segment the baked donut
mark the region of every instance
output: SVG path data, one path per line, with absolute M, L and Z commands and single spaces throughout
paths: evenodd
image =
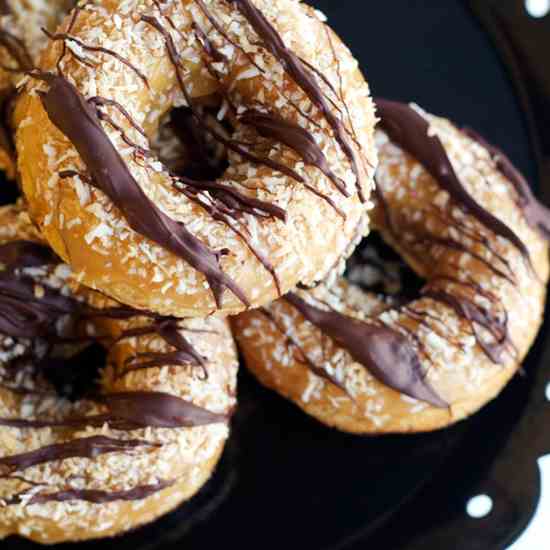
M 376 208 L 371 214 L 371 224 L 426 282 L 418 295 L 408 300 L 368 293 L 342 279 L 331 286 L 326 284 L 309 291 L 299 290 L 265 308 L 240 315 L 234 323 L 235 334 L 250 370 L 267 386 L 278 391 L 325 424 L 353 433 L 421 432 L 444 427 L 470 415 L 497 395 L 518 369 L 541 325 L 549 269 L 548 265 L 549 211 L 536 201 L 527 184 L 505 155 L 471 132 L 459 130 L 448 121 L 425 113 L 417 107 L 380 99 L 377 110 L 381 121 L 377 136 L 380 163 L 376 176 Z
M 228 421 L 235 404 L 237 360 L 234 343 L 226 321 L 218 318 L 177 320 L 146 314 L 122 306 L 75 284 L 70 271 L 42 242 L 19 207 L 4 207 L 0 209 L 0 451 L 0 537 L 16 534 L 43 543 L 83 540 L 118 534 L 153 520 L 192 496 L 208 479 L 220 455 L 228 433 Z M 81 356 L 71 360 L 71 356 L 90 340 L 102 342 L 108 350 L 107 365 L 101 376 L 101 390 L 72 401 L 57 394 L 48 373 L 81 369 Z
M 53 31 L 63 17 L 76 2 L 73 0 L 3 0 L 0 4 L 0 169 L 5 171 L 8 178 L 13 179 L 15 175 L 15 150 L 12 137 L 13 131 L 11 126 L 10 117 L 16 84 L 24 72 L 33 69 L 40 52 L 47 43 L 42 28 Z
M 24 98 L 17 111 L 19 168 L 31 215 L 51 245 L 85 284 L 131 306 L 177 317 L 234 313 L 269 302 L 300 283 L 311 284 L 340 262 L 351 241 L 367 233 L 369 200 L 376 157 L 374 142 L 374 112 L 366 83 L 348 49 L 323 22 L 320 13 L 294 0 L 135 0 L 124 2 L 89 2 L 74 10 L 52 40 L 38 71 L 30 74 Z M 229 165 L 219 178 L 205 181 L 173 176 L 150 150 L 150 142 L 164 116 L 172 107 L 187 106 L 199 127 L 226 147 Z M 200 109 L 204 99 L 215 100 L 218 120 L 231 126 L 226 134 L 210 124 Z

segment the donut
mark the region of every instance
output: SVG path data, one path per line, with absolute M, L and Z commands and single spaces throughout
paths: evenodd
M 215 466 L 228 436 L 228 421 L 235 405 L 237 360 L 235 346 L 226 320 L 218 318 L 181 320 L 135 311 L 78 285 L 69 270 L 43 242 L 19 206 L 0 207 L 0 456 L 0 536 L 17 535 L 48 544 L 116 535 L 158 518 L 192 496 L 206 482 Z M 51 372 L 79 373 L 88 342 L 101 342 L 108 352 L 99 387 L 73 399 L 59 394 Z
M 366 83 L 351 53 L 325 24 L 320 13 L 295 0 L 135 0 L 90 2 L 75 9 L 52 39 L 38 70 L 30 73 L 17 113 L 17 145 L 22 185 L 33 218 L 56 253 L 71 265 L 81 282 L 133 307 L 180 317 L 233 314 L 276 299 L 300 283 L 308 285 L 323 278 L 327 271 L 342 264 L 350 242 L 366 234 L 376 156 L 374 141 L 374 110 Z M 228 164 L 218 177 L 204 180 L 173 176 L 149 147 L 162 121 L 173 107 L 187 107 L 196 126 L 226 148 Z M 203 103 L 206 99 L 216 104 L 216 119 L 231 126 L 224 134 L 204 116 Z
M 13 179 L 15 175 L 15 150 L 12 136 L 13 132 L 10 120 L 10 114 L 12 110 L 12 101 L 16 94 L 15 87 L 23 72 L 34 68 L 37 59 L 41 51 L 47 43 L 41 28 L 53 31 L 62 18 L 76 2 L 72 0 L 49 0 L 45 1 L 23 0 L 3 0 L 0 4 L 0 170 L 4 170 L 8 178 Z
M 549 274 L 548 243 L 550 236 L 550 212 L 536 200 L 523 177 L 502 152 L 470 130 L 460 130 L 447 120 L 427 114 L 418 107 L 385 100 L 376 101 L 381 122 L 376 134 L 380 163 L 376 175 L 376 207 L 371 213 L 371 225 L 425 282 L 418 293 L 407 299 L 368 291 L 343 279 L 308 290 L 298 290 L 266 307 L 240 315 L 234 322 L 235 335 L 250 370 L 263 384 L 285 396 L 322 423 L 348 432 L 366 434 L 421 432 L 446 427 L 470 415 L 496 396 L 517 372 L 541 325 Z

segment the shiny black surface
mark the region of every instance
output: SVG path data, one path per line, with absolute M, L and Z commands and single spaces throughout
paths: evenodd
M 472 419 L 450 429 L 432 434 L 401 437 L 367 438 L 347 436 L 322 427 L 282 399 L 259 387 L 245 371 L 241 373 L 238 411 L 232 436 L 216 475 L 195 500 L 155 524 L 114 541 L 75 545 L 79 548 L 134 550 L 161 548 L 209 549 L 223 546 L 267 550 L 285 548 L 305 550 L 361 549 L 440 550 L 491 550 L 504 547 L 528 522 L 538 498 L 539 487 L 535 459 L 549 450 L 538 427 L 550 421 L 544 399 L 545 380 L 550 378 L 550 351 L 540 336 L 525 365 L 526 376 L 516 378 L 500 398 Z M 375 95 L 416 101 L 431 111 L 452 117 L 458 124 L 472 126 L 506 151 L 533 182 L 536 178 L 536 168 L 522 109 L 490 39 L 469 11 L 469 1 L 395 0 L 388 2 L 318 0 L 312 3 L 322 9 L 361 62 Z M 494 498 L 494 512 L 485 520 L 471 520 L 464 511 L 469 497 L 486 492 Z M 7 547 L 14 550 L 36 548 L 28 542 L 11 540 Z M 516 8 L 521 2 L 499 0 L 500 9 Z M 482 0 L 474 4 L 492 4 Z

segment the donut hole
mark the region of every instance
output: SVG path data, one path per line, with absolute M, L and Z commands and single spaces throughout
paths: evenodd
M 382 295 L 391 296 L 399 301 L 405 303 L 419 297 L 421 288 L 425 285 L 425 281 L 415 273 L 396 251 L 387 244 L 378 232 L 371 232 L 367 238 L 363 240 L 349 260 L 345 275 L 348 280 L 366 291 Z
M 101 365 L 106 365 L 106 351 L 98 344 L 91 344 L 70 357 L 50 357 L 41 363 L 36 375 L 41 376 L 46 383 L 55 390 L 58 397 L 74 402 L 98 393 L 100 389 L 99 385 Z
M 89 345 L 84 343 L 70 346 L 51 346 L 40 339 L 35 339 L 22 355 L 17 356 L 7 363 L 0 376 L 0 386 L 13 390 L 17 393 L 32 395 L 54 395 L 67 401 L 75 402 L 99 393 L 100 365 L 106 365 L 106 352 L 100 345 L 96 344 Z M 6 338 L 2 344 L 2 353 L 10 354 L 19 347 L 26 346 L 24 342 Z
M 209 96 L 200 100 L 196 106 L 203 120 L 199 123 L 189 107 L 176 107 L 167 112 L 160 120 L 158 128 L 151 140 L 151 149 L 174 176 L 198 180 L 215 180 L 223 176 L 229 166 L 227 148 L 213 137 L 207 127 L 213 127 L 226 138 L 231 139 L 235 129 L 226 115 L 221 121 L 219 114 L 223 108 L 222 100 L 216 96 Z

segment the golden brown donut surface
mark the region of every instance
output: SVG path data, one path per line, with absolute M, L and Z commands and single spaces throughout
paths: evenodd
M 374 116 L 369 90 L 351 54 L 312 8 L 293 0 L 208 0 L 168 1 L 136 0 L 128 2 L 90 2 L 72 13 L 54 39 L 34 77 L 28 80 L 25 97 L 17 111 L 19 167 L 31 214 L 56 252 L 71 265 L 82 281 L 129 305 L 166 314 L 198 316 L 217 311 L 226 314 L 267 303 L 297 285 L 321 279 L 346 254 L 350 241 L 368 232 L 367 212 L 376 157 L 373 139 Z M 205 182 L 173 177 L 150 151 L 150 141 L 165 113 L 175 106 L 189 106 L 196 121 L 227 148 L 229 167 L 218 180 Z M 198 102 L 217 97 L 219 121 L 231 120 L 233 130 L 227 135 L 207 123 Z
M 15 88 L 24 71 L 32 69 L 40 53 L 48 42 L 41 28 L 53 31 L 62 18 L 74 4 L 74 0 L 3 0 L 0 5 L 0 170 L 6 170 L 6 174 L 10 179 L 15 177 L 15 154 L 12 138 L 13 131 L 10 120 L 10 113 L 12 108 L 11 101 L 15 95 Z
M 234 344 L 226 321 L 218 318 L 177 320 L 139 313 L 76 285 L 68 266 L 61 263 L 43 243 L 20 207 L 4 207 L 0 209 L 0 289 L 0 537 L 16 534 L 44 543 L 81 540 L 115 535 L 153 520 L 192 496 L 208 479 L 220 455 L 229 430 L 228 421 L 235 404 L 237 362 Z M 78 359 L 71 363 L 69 354 L 90 339 L 100 341 L 108 348 L 107 367 L 102 371 L 101 390 L 74 401 L 58 395 L 47 375 L 49 369 L 81 369 Z
M 367 293 L 341 279 L 335 285 L 322 285 L 312 291 L 298 291 L 262 310 L 244 313 L 235 320 L 235 334 L 251 371 L 266 385 L 286 396 L 323 423 L 347 431 L 361 433 L 414 432 L 438 429 L 468 416 L 496 396 L 517 371 L 541 325 L 548 275 L 549 212 L 533 198 L 525 181 L 504 155 L 473 134 L 460 131 L 448 121 L 426 114 L 417 107 L 380 100 L 381 129 L 377 131 L 380 162 L 377 174 L 377 205 L 371 217 L 373 225 L 389 243 L 426 282 L 418 298 L 401 305 Z

